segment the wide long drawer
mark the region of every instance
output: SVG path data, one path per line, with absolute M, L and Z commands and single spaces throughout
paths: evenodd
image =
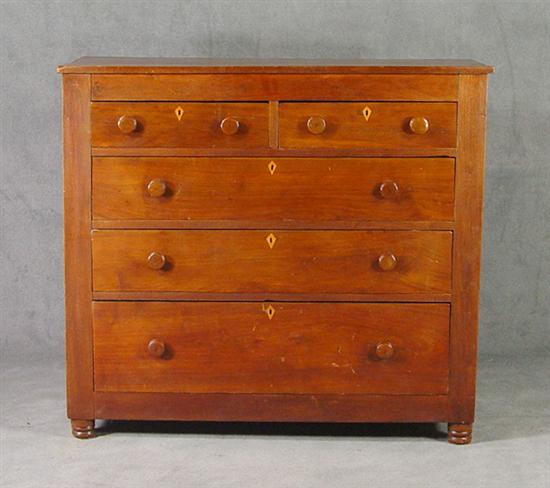
M 107 102 L 93 102 L 91 106 L 91 141 L 93 147 L 114 147 L 137 148 L 158 147 L 189 148 L 260 148 L 269 146 L 268 103 L 165 103 L 145 102 L 141 103 Z
M 449 308 L 447 304 L 393 304 L 225 303 L 95 302 L 93 308 L 95 390 L 100 391 L 138 392 L 241 393 L 331 393 L 414 394 L 446 394 L 448 389 Z
M 321 158 L 196 158 L 98 157 L 93 159 L 93 219 L 117 220 L 162 219 L 192 222 L 211 221 L 238 221 L 281 222 L 400 221 L 423 221 L 452 220 L 454 212 L 454 160 L 447 158 L 354 158 L 341 159 Z
M 178 231 L 96 230 L 92 234 L 93 268 L 93 286 L 95 291 L 177 291 L 223 293 L 374 293 L 449 292 L 451 285 L 451 261 L 452 233 L 445 231 L 217 231 L 190 230 Z
M 124 74 L 92 75 L 92 99 L 107 101 L 181 101 L 213 101 L 302 100 L 358 100 L 368 96 L 370 100 L 411 101 L 456 101 L 458 94 L 458 76 L 454 75 L 393 74 L 389 75 L 381 74 L 359 75 L 351 74 L 275 74 L 248 73 L 215 75 L 211 74 L 189 74 L 185 75 L 159 74 L 153 76 L 144 74 Z

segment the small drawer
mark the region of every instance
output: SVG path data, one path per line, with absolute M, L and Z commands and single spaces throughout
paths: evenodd
M 454 212 L 454 160 L 447 158 L 356 158 L 340 159 L 318 158 L 188 158 L 102 157 L 93 159 L 93 218 L 99 220 L 178 220 L 184 223 L 211 222 L 247 222 L 256 228 L 271 227 L 284 222 L 286 226 L 305 224 L 336 225 L 340 222 L 397 221 L 423 221 L 452 220 Z
M 238 303 L 95 302 L 93 306 L 94 376 L 96 391 L 190 393 L 382 394 L 447 394 L 448 383 L 449 304 L 410 304 Z
M 280 148 L 296 149 L 301 148 L 390 148 L 394 150 L 416 148 L 454 148 L 456 144 L 456 107 L 454 103 L 361 102 L 354 103 L 341 102 L 337 103 L 281 103 L 279 109 L 280 130 Z
M 122 230 L 97 230 L 92 233 L 93 267 L 93 285 L 95 291 L 169 291 L 219 293 L 307 293 L 311 294 L 449 292 L 451 284 L 451 261 L 452 233 L 445 231 L 319 231 L 171 230 L 160 231 Z
M 212 148 L 267 147 L 269 138 L 268 103 L 123 103 L 93 102 L 91 115 L 92 133 L 92 147 L 129 147 L 136 148 L 145 147 Z

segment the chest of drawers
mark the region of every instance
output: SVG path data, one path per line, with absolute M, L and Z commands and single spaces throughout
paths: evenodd
M 68 412 L 76 438 L 92 437 L 95 419 L 351 422 L 448 422 L 450 443 L 470 443 L 474 412 L 477 320 L 487 73 L 493 68 L 471 61 L 357 62 L 83 58 L 58 69 L 63 75 L 67 378 Z

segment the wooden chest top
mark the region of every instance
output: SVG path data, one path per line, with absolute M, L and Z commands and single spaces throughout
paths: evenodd
M 155 74 L 168 73 L 172 74 L 213 73 L 221 74 L 232 73 L 296 73 L 300 74 L 315 73 L 371 74 L 486 74 L 494 71 L 494 67 L 469 59 L 325 59 L 320 58 L 308 59 L 221 58 L 117 57 L 91 57 L 85 56 L 65 65 L 60 65 L 57 70 L 62 73 L 98 73 L 113 74 L 117 73 L 146 74 Z

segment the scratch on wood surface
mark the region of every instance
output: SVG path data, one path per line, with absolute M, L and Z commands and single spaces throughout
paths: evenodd
M 353 367 L 351 363 L 340 364 L 333 362 L 332 361 L 331 365 L 336 368 L 349 368 L 352 372 L 352 373 L 356 375 L 357 373 L 355 369 Z

